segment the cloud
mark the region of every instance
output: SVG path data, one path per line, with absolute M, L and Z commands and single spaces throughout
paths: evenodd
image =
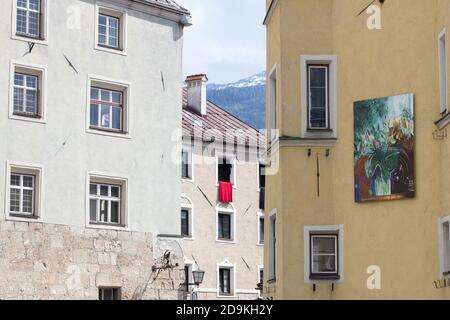
M 184 67 L 185 75 L 197 73 L 207 73 L 211 82 L 220 83 L 233 82 L 237 80 L 259 72 L 265 69 L 265 28 L 262 24 L 265 12 L 265 0 L 178 0 L 178 3 L 191 11 L 194 25 L 185 29 L 184 46 Z

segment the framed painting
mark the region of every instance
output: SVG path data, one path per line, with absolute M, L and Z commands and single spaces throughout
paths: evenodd
M 414 159 L 415 143 L 414 100 L 414 94 L 401 95 L 379 98 L 356 102 L 354 104 L 354 163 L 355 199 L 357 203 L 369 201 L 391 200 L 415 197 L 416 188 Z

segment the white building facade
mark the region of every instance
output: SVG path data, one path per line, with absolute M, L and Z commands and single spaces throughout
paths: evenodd
M 185 278 L 189 284 L 194 282 L 192 272 L 198 270 L 205 271 L 203 282 L 199 287 L 186 285 L 187 299 L 191 298 L 192 291 L 199 300 L 255 300 L 260 298 L 259 284 L 262 283 L 263 273 L 264 219 L 264 200 L 265 182 L 263 165 L 259 160 L 264 156 L 264 139 L 257 131 L 206 99 L 206 86 L 207 78 L 204 74 L 187 77 L 183 108 L 182 192 L 181 199 L 181 231 L 184 241 Z M 231 199 L 221 198 L 220 182 L 230 183 Z
M 0 93 L 0 181 L 3 186 L 0 191 L 0 299 L 175 299 L 179 296 L 183 260 L 179 233 L 179 167 L 171 158 L 175 142 L 170 138 L 181 122 L 182 43 L 184 26 L 189 25 L 189 12 L 170 0 L 4 0 L 1 14 L 0 42 L 2 46 L 0 57 Z

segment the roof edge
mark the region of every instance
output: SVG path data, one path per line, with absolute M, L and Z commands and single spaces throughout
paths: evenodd
M 277 6 L 279 2 L 279 0 L 272 0 L 270 5 L 268 9 L 265 17 L 263 23 L 264 26 L 267 26 L 273 14 L 273 13 Z

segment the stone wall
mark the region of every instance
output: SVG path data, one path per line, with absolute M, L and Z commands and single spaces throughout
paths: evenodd
M 101 230 L 47 224 L 6 221 L 0 221 L 0 299 L 82 299 L 93 300 L 98 299 L 98 287 L 121 287 L 122 299 L 182 299 L 183 266 L 172 261 L 175 268 L 152 272 L 152 266 L 160 267 L 165 265 L 160 257 L 153 257 L 153 236 L 147 233 Z

